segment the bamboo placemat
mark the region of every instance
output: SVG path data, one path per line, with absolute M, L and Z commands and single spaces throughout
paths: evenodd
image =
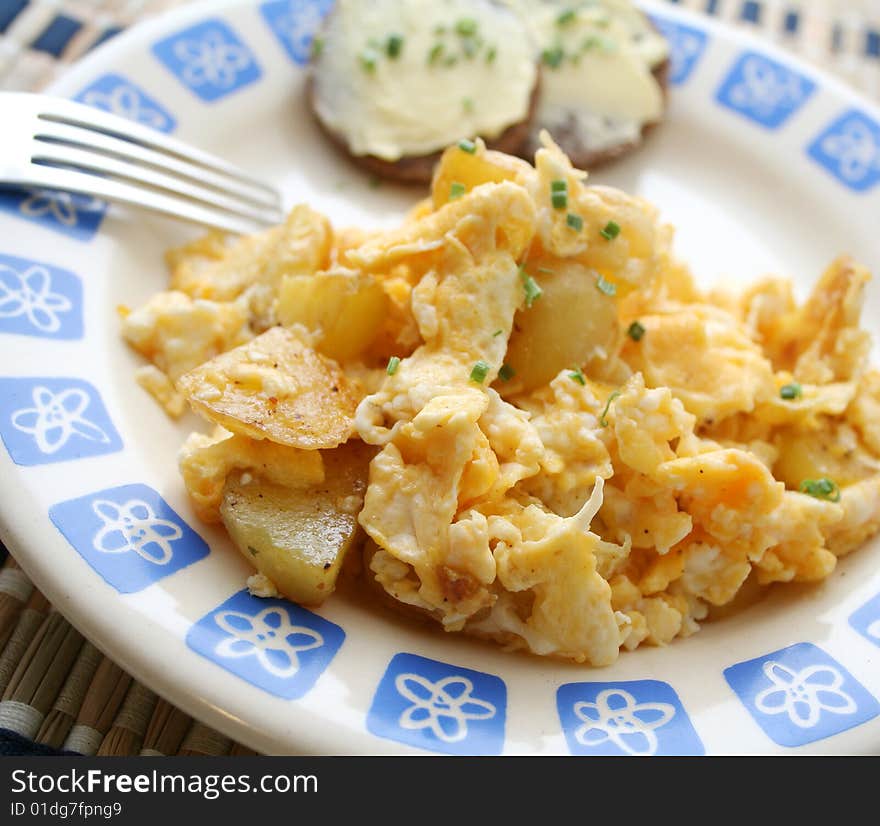
M 44 598 L 10 556 L 6 556 L 0 571 L 0 730 L 7 731 L 0 753 L 46 753 L 56 749 L 88 755 L 210 755 L 255 753 L 185 714 L 136 681 L 79 634 Z M 833 73 L 874 98 L 880 99 L 880 0 L 668 0 L 673 3 L 752 30 Z M 135 22 L 188 1 L 175 0 L 0 0 L 0 89 L 38 91 L 47 85 L 81 56 Z

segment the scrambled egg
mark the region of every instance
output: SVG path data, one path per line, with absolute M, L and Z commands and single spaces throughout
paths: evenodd
M 765 279 L 738 296 L 702 292 L 671 250 L 672 232 L 649 203 L 616 190 L 589 185 L 547 137 L 533 165 L 477 147 L 447 149 L 435 175 L 432 195 L 395 231 L 367 233 L 338 229 L 306 207 L 297 207 L 284 226 L 236 243 L 215 236 L 171 254 L 172 289 L 124 316 L 123 335 L 152 362 L 138 379 L 175 416 L 185 400 L 217 427 L 213 435 L 193 434 L 181 450 L 182 477 L 203 518 L 216 521 L 223 485 L 233 470 L 290 488 L 322 484 L 327 452 L 349 439 L 375 446 L 359 521 L 368 539 L 364 571 L 394 600 L 433 618 L 446 629 L 487 637 L 510 647 L 602 666 L 642 644 L 662 645 L 695 632 L 712 611 L 754 587 L 779 582 L 822 580 L 840 558 L 880 530 L 880 372 L 868 368 L 869 338 L 858 323 L 868 273 L 846 257 L 833 262 L 800 307 L 787 280 Z M 259 592 L 275 593 L 261 573 Z M 308 312 L 295 302 L 308 295 Z

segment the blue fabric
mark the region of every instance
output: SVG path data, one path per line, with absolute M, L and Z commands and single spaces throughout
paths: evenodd
M 13 23 L 15 19 L 28 5 L 28 0 L 0 0 L 0 33 L 4 33 L 9 26 Z
M 35 50 L 47 52 L 55 57 L 59 57 L 75 34 L 81 29 L 83 23 L 60 13 L 54 18 L 43 32 L 33 43 L 31 47 Z

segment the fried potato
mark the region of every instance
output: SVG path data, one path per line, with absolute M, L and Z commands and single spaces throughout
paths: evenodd
M 315 347 L 322 353 L 341 362 L 357 357 L 366 350 L 377 336 L 387 315 L 389 300 L 381 285 L 374 279 L 349 270 L 340 270 L 309 275 L 287 276 L 282 280 L 278 301 L 278 319 L 285 326 L 300 324 L 315 334 Z
M 614 350 L 619 336 L 616 301 L 596 288 L 597 274 L 576 261 L 568 260 L 554 264 L 552 273 L 535 272 L 533 276 L 543 291 L 540 299 L 517 313 L 505 360 L 516 372 L 516 389 L 529 391 L 548 383 L 563 369 L 585 367 L 592 361 L 604 359 Z
M 529 164 L 515 157 L 497 151 L 487 150 L 482 140 L 478 140 L 473 144 L 477 149 L 473 152 L 464 150 L 458 145 L 451 146 L 444 151 L 434 173 L 431 189 L 433 208 L 437 210 L 449 201 L 453 183 L 462 184 L 468 192 L 481 184 L 508 181 L 523 183 L 535 174 Z
M 308 450 L 335 447 L 348 439 L 353 430 L 353 415 L 359 399 L 357 389 L 336 364 L 307 346 L 290 330 L 276 326 L 246 344 L 224 353 L 181 377 L 177 384 L 196 412 L 235 433 Z
M 224 524 L 237 547 L 262 575 L 270 580 L 281 595 L 300 603 L 312 605 L 320 603 L 332 593 L 346 554 L 361 537 L 357 519 L 366 486 L 369 462 L 375 450 L 359 442 L 352 442 L 324 454 L 326 472 L 324 484 L 306 489 L 295 489 L 259 481 L 242 482 L 232 477 L 226 482 L 220 511 Z

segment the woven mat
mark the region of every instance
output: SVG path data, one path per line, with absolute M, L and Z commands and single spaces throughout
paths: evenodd
M 57 749 L 91 755 L 254 754 L 250 750 L 193 719 L 134 680 L 85 639 L 54 610 L 0 545 L 0 558 L 6 557 L 0 575 L 0 731 L 0 754 L 49 753 Z M 837 75 L 875 99 L 880 99 L 880 0 L 679 0 L 676 4 L 746 27 Z M 0 89 L 37 91 L 50 83 L 74 61 L 136 21 L 183 3 L 179 0 L 0 0 Z

